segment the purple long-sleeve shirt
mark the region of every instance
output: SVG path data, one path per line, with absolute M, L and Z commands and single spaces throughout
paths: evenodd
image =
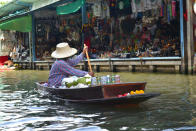
M 62 79 L 70 76 L 76 76 L 81 77 L 85 76 L 88 72 L 80 70 L 74 68 L 73 66 L 77 65 L 82 59 L 83 61 L 84 56 L 82 52 L 80 55 L 73 59 L 69 59 L 65 61 L 63 60 L 56 60 L 54 64 L 53 64 L 51 69 L 49 75 L 48 83 L 50 87 L 54 86 L 57 87 L 61 85 L 61 83 Z

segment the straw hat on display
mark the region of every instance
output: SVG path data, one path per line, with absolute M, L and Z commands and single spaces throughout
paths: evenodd
M 56 49 L 54 52 L 52 52 L 51 56 L 54 58 L 65 58 L 70 57 L 76 54 L 77 52 L 78 51 L 74 48 L 72 48 L 68 45 L 69 44 L 64 42 L 62 43 L 57 44 Z

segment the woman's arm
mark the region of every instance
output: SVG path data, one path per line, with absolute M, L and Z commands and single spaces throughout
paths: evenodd
M 88 51 L 88 47 L 84 44 L 83 52 L 78 56 L 76 58 L 67 60 L 67 61 L 70 66 L 74 66 L 78 64 L 79 62 L 83 60 L 85 55 L 86 51 Z
M 82 53 L 79 55 L 75 57 L 77 58 L 69 59 L 68 58 L 67 63 L 71 66 L 75 66 L 76 65 L 84 59 L 84 54 Z
M 73 67 L 69 65 L 65 62 L 61 61 L 58 62 L 60 71 L 66 74 L 74 76 L 82 77 L 86 75 L 87 73 L 88 75 L 88 72 L 73 68 Z

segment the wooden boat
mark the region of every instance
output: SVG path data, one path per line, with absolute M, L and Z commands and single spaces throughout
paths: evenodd
M 145 90 L 146 82 L 139 82 L 135 83 L 135 82 L 128 83 L 124 83 L 112 84 L 96 86 L 92 87 L 80 88 L 58 88 L 48 87 L 46 83 L 47 82 L 36 82 L 37 87 L 41 90 L 46 91 L 51 95 L 53 95 L 58 98 L 71 102 L 78 103 L 91 103 L 110 104 L 121 104 L 126 103 L 133 104 L 137 104 L 141 102 L 145 101 L 149 99 L 160 95 L 160 93 L 148 93 L 140 94 L 130 95 L 119 97 L 119 95 L 131 92 L 131 91 L 142 90 L 144 91 Z
M 0 66 L 0 71 L 9 71 L 17 69 L 15 68 L 17 67 L 10 67 L 4 66 Z

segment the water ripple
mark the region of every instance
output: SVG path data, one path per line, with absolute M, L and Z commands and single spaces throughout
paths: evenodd
M 117 73 L 120 75 L 123 82 L 134 81 L 147 81 L 147 85 L 146 92 L 161 92 L 161 96 L 142 103 L 138 107 L 122 108 L 110 105 L 103 106 L 99 105 L 83 105 L 68 103 L 50 97 L 44 92 L 38 92 L 34 83 L 38 81 L 47 81 L 49 71 L 17 71 L 15 72 L 0 72 L 0 130 L 5 131 L 23 131 L 21 130 L 30 131 L 60 130 L 77 131 L 120 131 L 118 130 L 125 131 L 140 130 L 144 131 L 153 130 L 168 131 L 179 130 L 196 130 L 196 99 L 196 89 L 194 85 L 196 85 L 196 80 L 195 76 L 191 76 L 175 74 L 166 74 L 130 73 Z M 99 74 L 100 75 L 109 74 L 107 72 Z

